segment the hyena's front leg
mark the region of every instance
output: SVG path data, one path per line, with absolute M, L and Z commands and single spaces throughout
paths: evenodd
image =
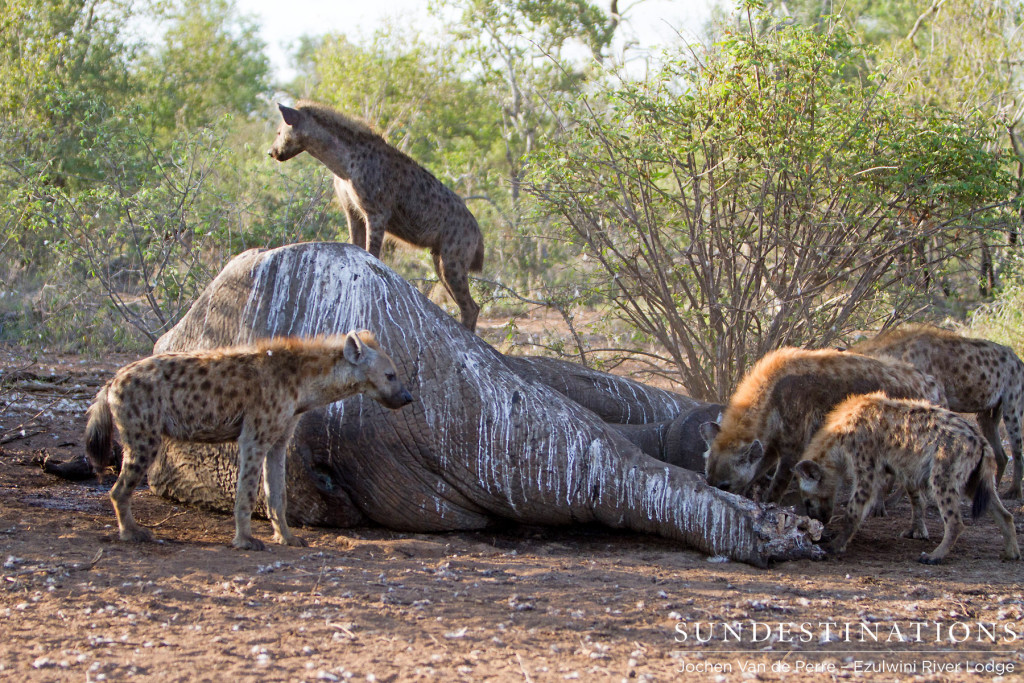
M 304 547 L 308 545 L 305 540 L 293 534 L 287 525 L 286 510 L 286 458 L 287 446 L 292 436 L 297 421 L 297 417 L 289 426 L 285 433 L 268 453 L 263 466 L 264 491 L 267 499 L 270 518 L 274 529 L 274 541 L 281 544 Z
M 268 447 L 252 435 L 253 429 L 247 422 L 238 441 L 239 450 L 238 475 L 234 513 L 236 528 L 236 534 L 231 544 L 236 548 L 250 550 L 264 550 L 264 544 L 252 536 L 251 527 L 251 517 L 259 486 L 261 466 L 267 455 Z
M 782 446 L 779 450 L 778 465 L 764 498 L 765 502 L 779 502 L 785 494 L 793 477 L 793 469 L 800 458 L 800 451 Z M 763 474 L 759 472 L 755 478 L 755 482 Z
M 119 536 L 122 541 L 139 542 L 152 542 L 154 538 L 152 532 L 139 526 L 136 522 L 131 511 L 130 498 L 146 473 L 156 454 L 161 438 L 158 434 L 151 434 L 122 430 L 123 450 L 122 464 L 119 476 L 110 493 L 111 498 L 119 526 Z
M 346 181 L 339 177 L 334 176 L 334 187 L 338 202 L 346 216 L 351 243 L 363 249 L 368 249 L 367 238 L 367 228 L 363 212 L 357 202 L 353 200 L 354 189 L 351 187 L 351 183 Z
M 840 531 L 832 543 L 832 551 L 837 554 L 844 554 L 847 545 L 857 531 L 870 510 L 876 497 L 877 481 L 877 474 L 874 470 L 870 470 L 857 477 L 853 492 L 840 525 Z
M 374 257 L 379 259 L 388 224 L 391 218 L 391 211 L 387 210 L 374 213 L 367 213 L 365 220 L 368 233 L 368 239 L 366 249 Z
M 367 236 L 367 227 L 363 217 L 356 209 L 346 209 L 346 214 L 351 243 L 358 246 L 363 249 L 368 249 Z

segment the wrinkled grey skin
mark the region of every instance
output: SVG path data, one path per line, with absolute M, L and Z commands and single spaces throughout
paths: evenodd
M 587 409 L 552 388 L 582 381 L 591 393 L 604 391 L 610 411 L 664 421 L 695 405 L 693 401 L 583 369 L 573 374 L 565 364 L 507 359 L 465 329 L 388 268 L 358 247 L 336 243 L 305 243 L 267 251 L 249 250 L 230 262 L 178 324 L 157 342 L 156 352 L 213 347 L 277 335 L 305 336 L 363 327 L 372 330 L 416 400 L 402 411 L 391 412 L 360 396 L 303 416 L 292 440 L 288 465 L 289 520 L 293 522 L 341 527 L 369 523 L 416 532 L 479 529 L 498 519 L 549 525 L 600 522 L 612 527 L 662 535 L 704 552 L 762 566 L 775 560 L 822 556 L 813 540 L 820 536 L 820 524 L 707 486 L 700 476 L 648 456 Z M 168 442 L 149 476 L 156 493 L 184 502 L 228 511 L 233 503 L 236 447 Z M 619 408 L 627 389 L 643 397 Z
M 720 421 L 723 405 L 713 404 L 697 404 L 693 407 L 685 410 L 672 420 L 647 424 L 611 424 L 612 427 L 644 452 L 661 461 L 696 472 L 703 473 L 706 466 L 706 455 L 708 447 L 699 431 L 701 423 Z
M 606 422 L 618 424 L 650 425 L 654 423 L 671 421 L 683 412 L 705 405 L 689 397 L 651 387 L 613 375 L 593 370 L 577 364 L 549 357 L 529 356 L 504 356 L 504 363 L 514 372 L 525 379 L 544 384 L 591 411 Z

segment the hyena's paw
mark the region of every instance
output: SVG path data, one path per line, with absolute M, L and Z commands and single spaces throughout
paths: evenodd
M 302 538 L 298 536 L 290 534 L 287 536 L 275 535 L 273 540 L 278 544 L 296 547 L 308 547 L 308 542 Z
M 1021 554 L 1019 550 L 1013 551 L 1005 550 L 1001 552 L 1000 557 L 1002 560 L 1011 561 L 1016 561 L 1021 559 Z
M 260 540 L 250 536 L 248 537 L 240 537 L 236 536 L 232 542 L 232 546 L 241 550 L 248 550 L 261 551 L 265 550 L 265 544 Z
M 846 544 L 839 545 L 834 541 L 826 543 L 823 546 L 830 557 L 837 559 L 843 559 L 846 554 Z
M 929 535 L 927 529 L 920 529 L 912 528 L 901 533 L 902 538 L 912 539 L 929 540 Z
M 1022 494 L 1022 487 L 1021 483 L 1011 487 L 1002 497 L 1006 498 L 1019 500 L 1024 497 Z
M 140 527 L 135 527 L 120 530 L 119 536 L 122 541 L 138 543 L 148 543 L 155 542 L 155 536 L 150 530 Z
M 944 558 L 940 557 L 935 557 L 927 553 L 922 552 L 918 559 L 920 563 L 928 565 L 936 565 L 940 564 Z

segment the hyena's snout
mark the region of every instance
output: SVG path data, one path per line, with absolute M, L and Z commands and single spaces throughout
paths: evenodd
M 391 409 L 399 409 L 413 402 L 413 396 L 404 385 L 400 385 L 396 391 L 383 394 L 381 400 L 382 404 Z

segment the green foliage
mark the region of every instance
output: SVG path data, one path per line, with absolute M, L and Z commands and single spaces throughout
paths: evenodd
M 428 44 L 415 36 L 393 31 L 380 31 L 365 45 L 355 45 L 343 36 L 329 34 L 307 47 L 306 72 L 312 76 L 305 85 L 304 95 L 371 122 L 394 145 L 409 154 L 463 194 L 473 194 L 473 182 L 487 165 L 499 158 L 500 150 L 496 148 L 498 111 L 494 103 L 484 96 L 476 83 L 460 78 L 456 60 L 448 47 Z
M 104 95 L 117 103 L 126 97 L 128 80 L 126 65 L 133 49 L 119 38 L 130 16 L 130 3 L 119 0 L 5 0 L 0 15 L 0 81 L 5 85 L 0 94 L 0 110 L 4 115 L 55 122 L 64 119 L 50 110 L 56 98 L 78 100 L 87 99 L 87 95 Z
M 233 0 L 175 0 L 158 17 L 163 27 L 162 39 L 139 60 L 138 75 L 146 100 L 143 104 L 146 123 L 154 133 L 209 124 L 225 114 L 250 115 L 260 110 L 260 96 L 269 95 L 269 62 L 255 22 L 237 11 Z
M 323 204 L 325 185 L 296 170 L 284 174 L 242 139 L 269 139 L 270 126 L 247 118 L 266 106 L 257 97 L 268 90 L 266 61 L 252 23 L 238 16 L 230 2 L 160 4 L 165 16 L 133 16 L 130 4 L 108 0 L 25 3 L 15 0 L 0 9 L 0 69 L 6 86 L 0 100 L 0 142 L 7 151 L 0 169 L 0 312 L 5 332 L 67 346 L 148 343 L 173 323 L 228 257 L 249 246 L 279 244 L 320 234 L 325 224 L 323 208 L 310 209 L 310 200 Z M 167 30 L 151 50 L 121 41 L 133 19 L 167 20 Z
M 75 184 L 80 175 L 95 177 L 98 171 L 93 165 L 88 142 L 77 132 L 81 121 L 92 121 L 126 102 L 132 89 L 128 66 L 135 49 L 120 39 L 130 17 L 130 4 L 119 0 L 6 0 L 0 12 L 0 118 L 45 130 L 47 134 L 28 137 L 34 157 L 47 160 L 51 181 L 60 184 Z
M 585 348 L 580 308 L 592 307 L 612 338 L 666 367 L 697 396 L 722 397 L 753 358 L 783 343 L 827 345 L 851 329 L 867 329 L 939 303 L 960 310 L 971 303 L 979 268 L 989 288 L 1003 281 L 1001 316 L 1019 308 L 1015 247 L 1024 174 L 1020 95 L 1021 7 L 1019 1 L 846 0 L 739 0 L 712 49 L 673 54 L 642 84 L 622 75 L 611 49 L 620 18 L 585 0 L 433 0 L 441 31 L 428 37 L 394 24 L 359 42 L 338 33 L 306 39 L 298 53 L 301 78 L 286 88 L 363 118 L 465 198 L 484 229 L 488 257 L 475 294 L 501 312 L 540 306 L 556 311 L 571 329 L 580 359 L 601 362 Z M 329 174 L 308 157 L 277 165 L 264 155 L 277 123 L 266 56 L 254 23 L 230 0 L 6 0 L 0 11 L 0 203 L 0 334 L 73 347 L 110 344 L 142 348 L 174 321 L 226 259 L 247 248 L 311 239 L 345 239 L 342 216 L 331 209 Z M 434 276 L 428 255 L 417 249 L 385 255 L 391 265 L 429 291 Z
M 987 339 L 1010 346 L 1020 356 L 1024 355 L 1024 280 L 1018 276 L 1012 279 L 995 300 L 976 309 L 969 318 L 968 333 L 972 336 Z
M 923 117 L 864 66 L 871 61 L 849 33 L 834 23 L 825 31 L 793 26 L 783 31 L 726 33 L 716 52 L 697 62 L 681 58 L 670 62 L 652 81 L 607 89 L 566 110 L 564 126 L 573 132 L 533 155 L 533 190 L 587 255 L 600 265 L 594 285 L 615 301 L 624 318 L 665 352 L 687 390 L 703 398 L 726 397 L 751 361 L 782 344 L 825 346 L 852 330 L 870 328 L 886 317 L 905 315 L 930 289 L 944 285 L 944 266 L 970 247 L 971 224 L 1000 217 L 985 209 L 1010 197 L 1013 183 L 970 120 L 934 111 Z

